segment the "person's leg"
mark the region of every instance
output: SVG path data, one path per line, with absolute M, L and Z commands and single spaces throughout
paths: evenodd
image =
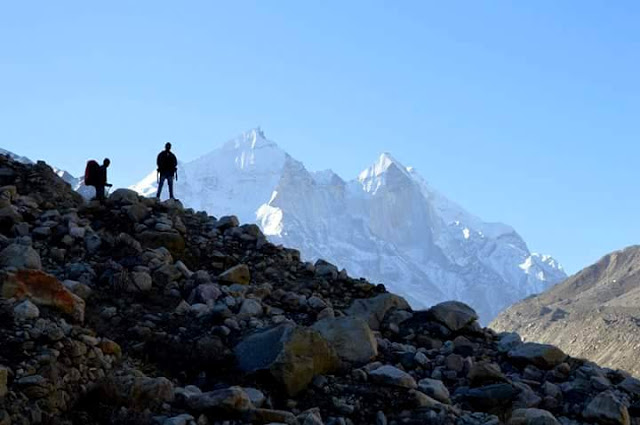
M 96 185 L 95 187 L 96 193 L 96 199 L 102 201 L 105 199 L 105 191 L 104 193 L 105 187 L 100 185 Z
M 173 189 L 174 177 L 173 175 L 169 175 L 171 176 L 167 176 L 167 181 L 169 189 L 170 199 L 174 199 L 174 193 Z
M 158 186 L 157 197 L 158 199 L 161 197 L 161 193 L 163 188 L 164 180 L 166 176 L 162 174 L 160 176 L 160 180 Z

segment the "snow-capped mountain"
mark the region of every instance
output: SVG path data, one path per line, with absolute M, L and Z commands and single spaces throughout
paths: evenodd
M 483 222 L 435 190 L 412 168 L 406 167 L 386 153 L 354 180 L 346 181 L 331 171 L 311 172 L 264 136 L 259 128 L 244 134 L 197 160 L 179 164 L 176 194 L 187 206 L 219 216 L 235 214 L 244 222 L 256 222 L 273 242 L 298 248 L 307 260 L 322 258 L 348 270 L 351 275 L 363 276 L 373 281 L 382 282 L 392 291 L 404 295 L 415 308 L 422 308 L 444 300 L 457 299 L 472 305 L 486 324 L 503 309 L 531 294 L 538 293 L 567 277 L 562 268 L 552 257 L 530 253 L 525 242 L 512 228 L 504 224 Z M 157 176 L 155 171 L 131 188 L 147 196 L 155 196 Z

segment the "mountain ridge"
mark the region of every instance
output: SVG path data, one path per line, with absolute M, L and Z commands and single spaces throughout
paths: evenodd
M 244 133 L 197 159 L 180 165 L 176 193 L 188 206 L 219 215 L 237 214 L 242 221 L 256 222 L 274 242 L 299 247 L 305 257 L 311 260 L 323 258 L 373 280 L 387 282 L 391 289 L 408 297 L 418 307 L 451 298 L 460 299 L 473 305 L 480 313 L 482 320 L 488 321 L 506 306 L 530 294 L 539 292 L 567 277 L 561 267 L 552 257 L 532 254 L 522 239 L 511 226 L 500 223 L 485 223 L 431 187 L 414 168 L 405 166 L 386 151 L 374 163 L 349 181 L 330 170 L 313 172 L 265 137 L 264 132 L 258 128 Z M 155 171 L 131 188 L 146 196 L 154 196 L 156 188 Z
M 575 356 L 587 358 L 609 367 L 625 369 L 640 376 L 640 367 L 637 362 L 637 353 L 640 348 L 640 256 L 640 246 L 636 245 L 605 255 L 597 262 L 580 271 L 563 282 L 536 296 L 524 300 L 503 311 L 490 325 L 499 330 L 509 329 L 521 333 L 524 338 L 556 345 Z

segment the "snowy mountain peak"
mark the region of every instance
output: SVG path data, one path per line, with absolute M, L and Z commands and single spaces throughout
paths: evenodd
M 384 283 L 391 289 L 402 294 L 416 308 L 423 308 L 443 300 L 456 299 L 467 302 L 478 311 L 483 321 L 491 320 L 501 309 L 530 294 L 539 292 L 567 276 L 552 258 L 532 255 L 523 239 L 509 226 L 498 223 L 488 223 L 473 215 L 429 185 L 413 168 L 408 168 L 388 153 L 384 153 L 355 179 L 346 182 L 331 170 L 311 172 L 266 137 L 259 127 L 244 133 L 203 157 L 181 165 L 175 191 L 186 206 L 218 216 L 234 214 L 243 222 L 256 222 L 273 243 L 282 243 L 300 250 L 305 259 L 312 261 L 322 258 L 347 269 L 350 273 Z M 144 194 L 155 194 L 156 180 L 155 171 L 132 188 Z
M 407 168 L 387 152 L 383 152 L 376 162 L 359 174 L 358 179 L 364 191 L 373 194 L 377 193 L 380 188 L 386 184 L 402 185 L 412 182 L 413 178 Z
M 278 148 L 276 143 L 267 139 L 264 133 L 260 127 L 256 127 L 241 134 L 235 138 L 228 141 L 223 147 L 224 150 L 252 150 L 268 148 Z

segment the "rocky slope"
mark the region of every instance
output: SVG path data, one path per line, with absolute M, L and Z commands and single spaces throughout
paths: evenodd
M 233 425 L 248 424 L 352 425 L 449 424 L 454 425 L 541 424 L 640 424 L 640 382 L 623 372 L 604 369 L 586 361 L 572 358 L 553 346 L 522 342 L 516 334 L 499 334 L 479 326 L 476 312 L 460 302 L 445 302 L 422 311 L 413 311 L 404 299 L 362 279 L 354 279 L 327 262 L 301 263 L 299 252 L 269 243 L 256 224 L 240 225 L 234 216 L 216 218 L 184 208 L 178 203 L 143 198 L 128 190 L 116 190 L 105 204 L 86 203 L 45 164 L 25 165 L 0 156 L 0 285 L 0 424 L 83 424 Z
M 491 325 L 496 329 L 519 331 L 527 340 L 541 341 L 559 346 L 572 355 L 587 358 L 609 367 L 622 368 L 640 377 L 640 365 L 638 361 L 640 350 L 640 246 L 634 246 L 609 254 L 596 263 L 542 294 L 526 299 L 503 312 Z
M 236 214 L 242 222 L 257 223 L 270 241 L 299 249 L 304 259 L 312 261 L 322 258 L 374 282 L 386 282 L 391 290 L 405 297 L 414 308 L 423 308 L 443 300 L 456 299 L 468 303 L 479 312 L 482 322 L 487 323 L 503 309 L 531 294 L 538 293 L 567 277 L 554 258 L 531 253 L 523 239 L 508 225 L 484 222 L 466 211 L 433 188 L 413 169 L 405 166 L 388 154 L 384 154 L 354 180 L 346 181 L 331 171 L 311 172 L 256 129 L 244 134 L 197 160 L 180 165 L 176 193 L 186 206 L 220 215 Z M 146 196 L 156 195 L 156 171 L 131 188 Z

